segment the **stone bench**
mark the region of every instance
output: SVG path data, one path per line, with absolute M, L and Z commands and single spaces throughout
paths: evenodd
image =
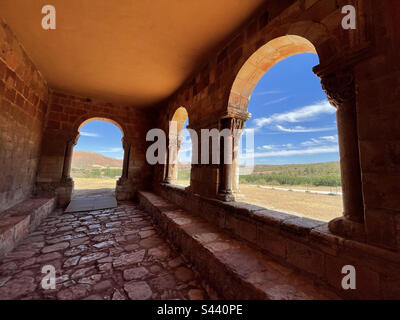
M 252 248 L 242 241 L 238 241 L 221 229 L 202 218 L 192 214 L 167 201 L 161 197 L 149 192 L 139 192 L 138 196 L 141 207 L 151 214 L 154 220 L 166 234 L 169 239 L 197 269 L 205 280 L 209 282 L 223 299 L 335 299 L 339 298 L 331 289 L 289 266 L 284 265 Z
M 41 198 L 37 199 L 30 199 L 22 202 L 0 213 L 0 259 L 2 258 L 14 248 L 19 241 L 23 239 L 26 235 L 34 230 L 56 207 L 56 202 L 55 198 Z

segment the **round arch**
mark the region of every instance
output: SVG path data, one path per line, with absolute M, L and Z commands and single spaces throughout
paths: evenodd
M 255 87 L 263 75 L 273 66 L 277 63 L 291 56 L 302 53 L 313 53 L 317 54 L 317 50 L 311 42 L 305 38 L 295 35 L 285 35 L 271 40 L 256 50 L 247 60 L 242 66 L 234 79 L 229 98 L 228 106 L 242 111 L 247 112 L 249 100 Z
M 170 121 L 174 121 L 177 122 L 177 131 L 178 135 L 181 133 L 184 128 L 184 125 L 187 119 L 189 119 L 188 111 L 187 110 L 185 107 L 182 106 L 177 108 L 170 119 Z
M 121 130 L 123 138 L 126 134 L 126 133 L 122 125 L 120 125 L 120 123 L 112 119 L 105 117 L 92 117 L 88 118 L 86 117 L 82 119 L 79 119 L 79 121 L 77 121 L 76 130 L 78 132 L 80 132 L 81 128 L 87 124 L 88 123 L 94 121 L 103 121 L 111 123 L 118 127 Z

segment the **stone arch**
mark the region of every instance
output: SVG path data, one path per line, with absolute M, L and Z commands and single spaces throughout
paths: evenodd
M 75 132 L 79 133 L 82 127 L 88 123 L 94 121 L 103 121 L 111 123 L 118 127 L 121 131 L 122 132 L 122 136 L 125 137 L 127 132 L 123 125 L 121 124 L 122 122 L 107 116 L 86 116 L 79 118 L 74 125 Z
M 290 26 L 282 26 L 281 30 L 269 35 L 263 45 L 254 47 L 254 50 L 250 50 L 241 60 L 236 67 L 234 74 L 236 75 L 232 82 L 227 105 L 228 109 L 228 114 L 244 114 L 245 118 L 249 118 L 248 107 L 251 95 L 258 82 L 267 71 L 277 63 L 291 56 L 302 53 L 316 53 L 320 59 L 319 50 L 313 43 L 319 44 L 326 43 L 331 38 L 322 25 L 316 23 L 305 21 L 307 22 L 299 22 Z M 233 158 L 233 164 L 232 168 L 233 172 L 232 188 L 234 192 L 239 192 L 239 166 L 237 157 L 238 153 L 236 152 Z M 238 139 L 235 139 L 234 150 L 238 149 Z M 332 42 L 337 43 L 333 38 Z M 312 39 L 311 42 L 308 38 Z
M 308 40 L 302 37 L 294 35 L 286 35 L 272 40 L 262 46 L 250 56 L 240 69 L 233 83 L 228 102 L 229 108 L 233 108 L 245 112 L 247 112 L 249 100 L 255 87 L 263 75 L 273 66 L 277 63 L 293 55 L 303 53 L 317 53 L 317 51 L 313 44 Z
M 168 128 L 168 156 L 166 178 L 167 183 L 173 183 L 177 180 L 178 170 L 178 154 L 181 146 L 182 138 L 182 134 L 186 120 L 190 118 L 186 108 L 182 106 L 179 106 L 168 119 L 170 124 Z
M 119 128 L 122 134 L 121 144 L 124 150 L 123 165 L 121 178 L 117 181 L 116 190 L 116 195 L 118 199 L 118 187 L 123 179 L 127 178 L 128 169 L 131 150 L 131 146 L 129 142 L 126 137 L 126 131 L 119 121 L 117 121 L 108 117 L 102 117 L 96 116 L 92 117 L 88 116 L 83 116 L 76 121 L 73 127 L 74 129 L 73 134 L 71 138 L 67 143 L 64 158 L 63 171 L 62 176 L 62 180 L 67 182 L 71 185 L 69 199 L 71 196 L 73 191 L 74 183 L 71 177 L 71 168 L 73 152 L 74 146 L 77 144 L 80 137 L 80 131 L 84 126 L 90 122 L 95 121 L 102 121 L 110 123 L 114 125 Z
M 241 113 L 246 113 L 249 99 L 256 84 L 269 68 L 278 62 L 293 55 L 301 53 L 316 53 L 320 59 L 320 63 L 326 65 L 336 57 L 340 55 L 339 48 L 343 48 L 344 44 L 339 42 L 338 38 L 333 35 L 324 24 L 307 20 L 278 26 L 271 32 L 264 34 L 255 36 L 252 44 L 247 47 L 243 48 L 243 54 L 234 66 L 231 75 L 229 90 L 226 97 L 227 101 L 226 106 L 228 112 Z

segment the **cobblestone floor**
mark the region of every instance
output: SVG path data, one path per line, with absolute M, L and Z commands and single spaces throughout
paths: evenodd
M 54 213 L 47 218 L 35 232 L 30 235 L 0 263 L 0 299 L 89 299 L 94 300 L 103 299 L 108 300 L 135 299 L 208 299 L 207 293 L 200 284 L 199 276 L 163 238 L 154 227 L 149 216 L 134 204 L 122 204 L 118 208 L 89 212 L 57 215 Z M 53 265 L 57 271 L 56 290 L 43 290 L 41 283 L 44 275 L 41 268 L 46 265 Z

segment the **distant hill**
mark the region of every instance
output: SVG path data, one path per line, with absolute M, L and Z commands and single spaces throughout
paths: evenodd
M 123 161 L 118 159 L 107 157 L 95 152 L 83 151 L 74 151 L 72 159 L 72 168 L 79 169 L 84 169 L 107 168 L 121 168 Z
M 263 185 L 300 185 L 304 186 L 308 185 L 319 186 L 341 186 L 340 171 L 340 162 L 325 162 L 323 163 L 301 164 L 277 165 L 255 165 L 254 169 L 251 173 L 243 167 L 240 167 L 240 183 L 245 183 Z

